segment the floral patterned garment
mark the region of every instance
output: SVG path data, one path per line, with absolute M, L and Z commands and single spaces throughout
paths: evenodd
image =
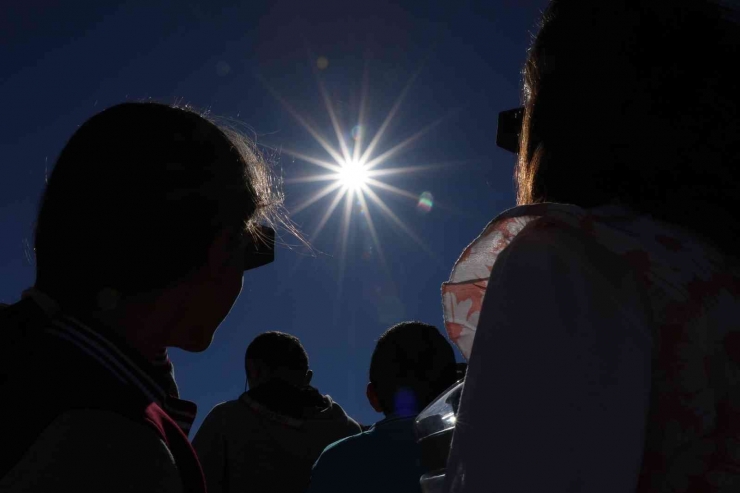
M 524 228 L 572 228 L 623 259 L 625 268 L 632 268 L 640 280 L 652 311 L 653 353 L 650 405 L 638 492 L 719 492 L 740 491 L 740 272 L 737 261 L 713 249 L 689 232 L 617 206 L 587 210 L 574 206 L 558 204 L 537 204 L 513 208 L 498 216 L 464 252 L 453 268 L 450 280 L 442 286 L 445 325 L 450 338 L 468 359 L 472 347 L 489 275 L 498 256 Z

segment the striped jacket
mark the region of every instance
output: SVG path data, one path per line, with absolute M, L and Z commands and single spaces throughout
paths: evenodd
M 179 399 L 171 365 L 164 349 L 156 361 L 147 361 L 113 334 L 50 310 L 43 297 L 25 298 L 14 305 L 0 309 L 0 392 L 4 405 L 0 407 L 0 421 L 6 425 L 3 445 L 0 449 L 0 492 L 11 491 L 96 491 L 125 492 L 130 491 L 205 492 L 205 485 L 198 460 L 186 437 L 196 413 L 195 404 Z

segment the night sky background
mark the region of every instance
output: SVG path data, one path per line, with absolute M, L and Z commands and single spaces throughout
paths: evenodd
M 319 87 L 322 83 L 349 143 L 358 118 L 364 76 L 367 83 L 367 108 L 364 120 L 365 144 L 378 129 L 406 87 L 405 97 L 373 154 L 377 155 L 435 123 L 427 132 L 377 168 L 412 168 L 377 179 L 407 192 L 407 196 L 379 188 L 372 189 L 407 228 L 401 227 L 370 200 L 367 211 L 355 200 L 352 204 L 349 227 L 343 229 L 344 205 L 340 205 L 308 249 L 283 232 L 275 264 L 245 274 L 244 290 L 207 351 L 195 355 L 171 349 L 182 396 L 200 405 L 196 428 L 214 404 L 237 397 L 244 388 L 243 354 L 250 340 L 262 331 L 279 330 L 299 336 L 308 351 L 316 387 L 332 396 L 356 420 L 368 425 L 381 418 L 367 403 L 364 395 L 370 356 L 378 336 L 395 322 L 416 319 L 442 327 L 440 288 L 460 253 L 495 215 L 516 204 L 512 179 L 514 156 L 495 146 L 497 112 L 520 105 L 521 66 L 545 0 L 435 1 L 398 2 L 163 0 L 121 2 L 6 0 L 1 7 L 0 24 L 0 302 L 13 303 L 34 280 L 33 227 L 45 177 L 68 138 L 82 122 L 100 110 L 120 102 L 146 99 L 190 105 L 239 124 L 261 147 L 285 181 L 286 205 L 289 212 L 324 187 L 326 182 L 293 182 L 298 178 L 327 172 L 290 154 L 289 150 L 331 162 L 329 155 L 291 113 L 285 102 L 335 147 L 339 146 Z M 331 193 L 290 217 L 305 235 L 310 238 L 335 195 Z M 382 251 L 374 244 L 365 216 L 371 215 Z M 417 200 L 425 191 L 433 197 L 431 209 Z

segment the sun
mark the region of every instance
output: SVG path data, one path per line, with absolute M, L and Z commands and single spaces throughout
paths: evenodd
M 365 166 L 359 160 L 351 159 L 342 161 L 339 169 L 336 174 L 336 179 L 345 190 L 357 191 L 362 189 L 366 186 L 368 178 L 368 171 Z
M 326 153 L 323 157 L 305 154 L 281 146 L 281 151 L 303 162 L 315 165 L 324 172 L 286 178 L 285 183 L 327 183 L 288 210 L 294 216 L 325 198 L 332 197 L 309 237 L 309 241 L 315 241 L 336 211 L 344 204 L 341 222 L 341 231 L 338 237 L 340 245 L 340 280 L 344 271 L 350 226 L 354 216 L 353 211 L 358 210 L 366 226 L 374 249 L 382 265 L 388 269 L 384 253 L 374 222 L 378 212 L 402 231 L 432 258 L 437 259 L 436 254 L 385 202 L 378 193 L 390 193 L 413 201 L 420 210 L 428 211 L 432 208 L 431 193 L 425 192 L 419 195 L 390 184 L 382 178 L 460 164 L 453 163 L 419 164 L 411 166 L 388 166 L 395 158 L 452 114 L 440 117 L 394 145 L 385 146 L 384 137 L 418 73 L 410 79 L 392 105 L 385 118 L 372 135 L 366 135 L 368 125 L 365 117 L 368 97 L 368 81 L 366 74 L 363 78 L 359 109 L 353 128 L 349 131 L 340 122 L 321 78 L 316 73 L 318 86 L 336 137 L 336 146 L 263 79 L 265 86 Z

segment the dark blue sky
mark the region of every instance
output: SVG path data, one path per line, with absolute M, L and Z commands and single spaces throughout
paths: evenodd
M 302 248 L 279 248 L 275 264 L 246 274 L 243 292 L 209 350 L 198 355 L 172 350 L 180 392 L 200 405 L 197 426 L 216 403 L 236 397 L 244 388 L 243 355 L 247 344 L 258 332 L 280 330 L 296 334 L 307 348 L 318 389 L 333 396 L 353 417 L 366 424 L 379 418 L 363 397 L 370 355 L 379 334 L 395 322 L 414 318 L 442 327 L 440 288 L 460 252 L 497 213 L 514 205 L 512 177 L 513 156 L 495 147 L 497 112 L 519 105 L 520 71 L 532 30 L 545 0 L 430 1 L 393 2 L 172 0 L 118 2 L 9 0 L 0 17 L 0 302 L 13 302 L 33 281 L 33 223 L 46 172 L 76 127 L 99 110 L 119 102 L 147 98 L 165 102 L 183 102 L 244 123 L 286 180 L 325 171 L 287 155 L 285 148 L 329 160 L 328 156 L 265 86 L 269 85 L 337 146 L 314 74 L 318 73 L 346 131 L 355 126 L 363 71 L 367 69 L 369 102 L 365 128 L 372 136 L 409 80 L 418 73 L 396 117 L 378 146 L 380 153 L 444 116 L 443 122 L 381 167 L 417 166 L 448 162 L 448 167 L 384 177 L 385 182 L 417 196 L 426 190 L 435 198 L 431 212 L 421 213 L 415 200 L 376 189 L 376 193 L 424 245 L 425 249 L 371 204 L 370 210 L 388 266 L 382 265 L 359 207 L 354 205 L 345 256 L 340 246 L 342 211 L 336 211 L 314 244 L 314 255 Z M 331 195 L 291 217 L 304 232 L 311 234 L 331 201 Z M 288 183 L 285 187 L 288 209 L 304 201 L 325 183 Z M 329 61 L 325 70 L 316 70 L 318 56 Z

